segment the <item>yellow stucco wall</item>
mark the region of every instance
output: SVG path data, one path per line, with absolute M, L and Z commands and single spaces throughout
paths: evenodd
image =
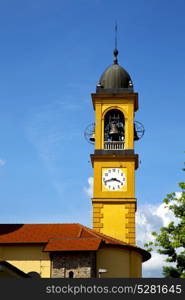
M 93 161 L 94 173 L 94 183 L 92 203 L 93 205 L 93 229 L 101 233 L 103 233 L 128 243 L 135 244 L 135 213 L 136 209 L 135 188 L 135 175 L 136 161 L 134 156 L 121 156 L 117 155 L 113 156 L 103 155 L 94 155 Z M 102 173 L 105 168 L 124 168 L 126 171 L 126 182 L 125 189 L 117 191 L 108 191 L 103 188 L 102 179 Z
M 49 256 L 49 254 L 45 252 L 42 252 L 44 246 L 40 245 L 19 245 L 21 246 L 13 245 L 8 245 L 6 246 L 0 246 L 0 249 L 1 257 L 5 260 L 21 270 L 26 273 L 31 272 L 35 272 L 39 273 L 41 277 L 49 278 L 50 277 L 51 269 L 51 264 Z
M 140 254 L 136 251 L 122 248 L 114 247 L 115 246 L 109 247 L 107 246 L 98 250 L 96 256 L 96 262 L 97 278 L 98 276 L 98 270 L 102 268 L 109 271 L 101 276 L 103 277 L 124 278 L 134 278 L 141 277 L 141 270 L 142 258 Z M 46 278 L 50 278 L 51 274 L 50 270 L 51 268 L 51 263 L 49 258 L 49 254 L 42 252 L 44 246 L 39 246 L 35 245 L 31 246 L 23 245 L 17 246 L 11 245 L 6 246 L 1 246 L 0 250 L 2 254 L 2 258 L 13 265 L 21 270 L 26 273 L 31 272 L 35 272 L 39 273 L 41 277 Z
M 118 154 L 116 152 L 112 155 L 107 152 L 106 154 L 96 154 L 91 155 L 92 163 L 94 170 L 94 185 L 92 202 L 93 206 L 93 228 L 97 231 L 108 235 L 131 244 L 135 244 L 135 213 L 136 209 L 135 188 L 135 170 L 138 164 L 138 155 Z M 92 94 L 93 105 L 95 110 L 95 150 L 104 150 L 104 119 L 106 114 L 109 110 L 116 109 L 120 110 L 123 113 L 125 122 L 125 139 L 124 150 L 134 149 L 134 113 L 138 108 L 138 95 L 134 93 L 132 94 Z M 124 171 L 126 179 L 126 183 L 123 189 L 120 189 L 116 191 L 112 191 L 105 188 L 102 183 L 102 174 L 106 168 L 119 168 Z
M 134 112 L 137 108 L 138 95 L 136 94 L 113 94 L 115 95 L 109 94 L 94 94 L 92 95 L 93 101 L 93 103 L 95 111 L 95 125 L 96 123 L 95 130 L 95 149 L 103 149 L 104 145 L 104 117 L 107 112 L 112 109 L 117 109 L 121 111 L 123 113 L 125 121 L 125 149 L 133 149 L 134 147 L 133 130 Z
M 101 277 L 110 278 L 140 278 L 142 275 L 141 269 L 142 265 L 142 258 L 141 254 L 140 254 L 134 250 L 121 249 L 119 248 L 113 247 L 109 247 L 107 248 L 103 248 L 98 250 L 97 255 L 97 274 L 99 269 L 105 269 L 109 272 L 101 274 Z
M 126 241 L 126 242 L 134 244 L 135 242 L 135 210 L 132 214 L 133 218 L 132 219 L 132 228 L 128 228 L 128 209 L 125 204 L 120 203 L 122 204 L 117 203 L 117 204 L 108 203 L 103 205 L 102 210 L 101 210 L 104 217 L 102 220 L 103 226 L 103 233 L 111 236 L 117 238 L 117 239 Z M 132 236 L 128 233 L 131 233 L 132 231 Z
M 109 202 L 105 203 L 98 203 L 94 202 L 93 205 L 93 229 L 99 232 L 113 237 L 130 244 L 135 244 L 135 214 L 136 206 L 135 202 L 125 203 L 117 203 L 113 202 L 113 203 Z

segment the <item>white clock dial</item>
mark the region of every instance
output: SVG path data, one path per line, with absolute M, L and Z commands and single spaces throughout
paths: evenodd
M 111 168 L 103 171 L 102 178 L 102 182 L 105 188 L 111 191 L 117 191 L 123 188 L 123 187 L 126 183 L 126 177 L 124 172 L 119 168 Z

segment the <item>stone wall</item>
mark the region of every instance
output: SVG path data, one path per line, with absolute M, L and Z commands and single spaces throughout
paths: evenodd
M 54 278 L 68 278 L 70 274 L 68 273 L 73 272 L 74 278 L 88 278 L 95 277 L 96 275 L 96 256 L 95 252 L 91 251 L 72 251 L 70 252 L 63 252 L 53 253 L 51 258 L 52 260 L 52 268 L 51 277 Z

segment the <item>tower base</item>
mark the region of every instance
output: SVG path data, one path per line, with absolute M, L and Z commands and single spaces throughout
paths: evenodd
M 93 207 L 93 229 L 103 234 L 108 235 L 117 239 L 133 245 L 135 244 L 135 219 L 136 203 L 136 199 L 129 199 L 129 201 L 115 201 L 115 200 L 111 202 L 110 200 L 106 202 L 106 201 L 99 203 L 97 199 L 92 199 Z

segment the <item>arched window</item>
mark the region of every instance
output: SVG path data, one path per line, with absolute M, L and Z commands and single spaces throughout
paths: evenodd
M 74 273 L 75 272 L 71 271 L 69 273 L 69 278 L 74 278 Z
M 123 113 L 119 110 L 115 109 L 112 109 L 107 112 L 104 119 L 104 149 L 107 150 L 119 150 L 124 149 L 125 131 L 125 121 Z

